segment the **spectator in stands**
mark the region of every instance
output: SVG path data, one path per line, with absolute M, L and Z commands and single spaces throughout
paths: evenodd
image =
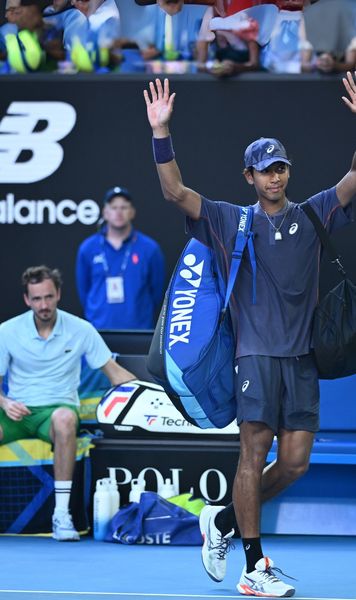
M 81 12 L 87 19 L 89 23 L 89 27 L 92 32 L 96 33 L 99 38 L 99 41 L 105 41 L 111 44 L 120 37 L 120 15 L 115 0 L 71 0 L 73 6 Z
M 78 293 L 84 310 L 85 317 L 98 329 L 150 329 L 154 327 L 155 314 L 162 301 L 165 276 L 163 254 L 157 242 L 133 228 L 132 223 L 135 217 L 135 210 L 131 195 L 126 188 L 115 187 L 109 189 L 104 197 L 103 221 L 99 232 L 91 236 L 80 245 L 77 257 L 76 273 Z
M 18 30 L 17 26 L 14 20 L 15 16 L 16 9 L 19 4 L 19 0 L 6 0 L 5 11 L 5 21 L 0 27 L 0 59 L 6 59 L 6 48 L 5 35 L 9 33 L 12 34 L 16 34 Z
M 82 13 L 82 12 L 73 7 L 70 0 L 53 0 L 52 4 L 46 7 L 43 12 L 44 22 L 52 26 L 63 34 L 63 44 L 68 53 L 72 48 L 74 39 L 80 39 L 83 43 L 87 39 L 88 29 L 88 23 L 87 19 Z
M 42 16 L 42 4 L 40 0 L 13 0 L 12 6 L 14 9 L 11 17 L 12 23 L 17 26 L 18 36 L 12 33 L 6 33 L 5 39 L 7 58 L 10 66 L 12 70 L 26 72 L 26 70 L 51 70 L 56 69 L 58 61 L 63 60 L 65 55 L 62 40 L 62 34 L 58 32 L 55 28 L 45 23 Z
M 225 17 L 226 13 L 226 0 L 216 2 L 214 7 L 207 8 L 201 29 L 199 33 L 197 45 L 197 55 L 198 69 L 201 71 L 206 71 L 218 77 L 225 77 L 248 71 L 254 71 L 260 69 L 260 48 L 257 40 L 258 36 L 258 23 L 250 17 L 244 28 L 238 31 L 225 30 L 211 31 L 210 26 L 211 20 L 215 17 Z M 209 47 L 214 43 L 214 60 L 208 62 L 209 52 Z
M 89 71 L 105 69 L 116 66 L 121 60 L 121 55 L 115 53 L 114 49 L 120 47 L 120 15 L 115 0 L 71 0 L 73 6 L 78 10 L 86 17 L 88 25 L 87 39 L 83 42 L 82 40 L 77 41 L 73 48 L 71 56 L 72 60 L 79 70 Z
M 127 0 L 116 0 L 120 15 L 120 46 L 123 51 L 124 58 L 126 58 L 129 63 L 132 56 L 132 61 L 144 61 L 151 60 L 159 56 L 160 52 L 155 45 L 155 31 L 157 16 L 159 9 L 157 5 L 140 6 L 134 2 L 127 2 Z M 131 57 L 129 51 L 136 51 L 131 53 Z
M 202 3 L 186 4 L 181 0 L 175 1 L 163 0 L 151 6 L 139 6 L 140 3 L 129 5 L 123 0 L 117 0 L 122 16 L 122 35 L 125 41 L 128 30 L 132 40 L 136 40 L 144 60 L 164 59 L 169 61 L 182 59 L 190 61 L 196 58 L 196 44 L 204 13 L 206 7 Z M 134 32 L 132 20 L 130 25 L 127 18 L 129 12 L 141 26 L 141 33 L 139 26 Z M 145 19 L 137 17 L 142 14 L 146 11 Z M 146 46 L 142 49 L 142 40 Z
M 76 453 L 76 437 L 79 421 L 77 389 L 79 385 L 81 358 L 85 356 L 91 368 L 101 369 L 109 379 L 112 385 L 118 385 L 135 377 L 120 366 L 111 358 L 111 352 L 93 326 L 81 319 L 57 308 L 61 293 L 61 276 L 59 271 L 45 266 L 27 268 L 22 277 L 25 303 L 31 310 L 0 324 L 0 382 L 8 374 L 8 395 L 0 394 L 0 443 L 4 444 L 22 438 L 39 438 L 54 445 L 55 507 L 53 517 L 53 537 L 59 541 L 79 541 L 79 535 L 74 527 L 69 510 L 69 504 Z
M 317 70 L 323 73 L 335 73 L 353 70 L 356 65 L 356 36 L 354 14 L 351 3 L 346 0 L 319 0 L 319 2 L 310 6 L 305 9 L 305 21 L 307 38 L 312 45 L 315 55 L 308 68 L 303 69 L 312 71 Z
M 261 65 L 268 71 L 279 73 L 300 73 L 304 70 L 308 70 L 312 55 L 312 47 L 306 36 L 303 9 L 305 5 L 305 0 L 279 0 L 278 3 L 279 10 L 269 43 L 261 50 Z
M 165 14 L 163 11 L 159 10 L 157 15 L 155 33 L 155 46 L 159 49 L 161 57 L 167 60 L 177 60 L 181 59 L 188 60 L 192 60 L 196 58 L 196 46 L 200 29 L 205 11 L 205 7 L 197 5 L 183 5 L 179 11 L 175 14 Z
M 157 3 L 161 9 L 171 16 L 175 15 L 183 9 L 184 4 L 184 0 L 157 0 Z

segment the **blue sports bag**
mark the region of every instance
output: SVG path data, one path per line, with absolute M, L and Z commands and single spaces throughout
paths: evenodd
M 255 295 L 255 281 L 256 265 L 251 228 L 253 217 L 253 207 L 240 207 L 240 220 L 227 284 L 220 272 L 214 251 L 194 238 L 189 241 L 179 259 L 167 290 L 161 311 L 153 337 L 147 361 L 147 367 L 155 381 L 163 387 L 174 405 L 189 422 L 203 429 L 213 427 L 224 428 L 236 418 L 236 404 L 234 388 L 234 367 L 235 341 L 228 306 L 231 294 L 241 262 L 244 250 L 248 246 L 253 275 L 253 302 Z
M 115 542 L 123 544 L 152 544 L 187 545 L 202 545 L 202 540 L 199 525 L 199 518 L 181 507 L 171 503 L 153 492 L 143 492 L 140 498 L 140 502 L 133 502 L 120 509 L 112 519 L 110 523 L 106 541 Z

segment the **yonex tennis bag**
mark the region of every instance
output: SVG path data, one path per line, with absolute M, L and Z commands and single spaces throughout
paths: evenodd
M 231 263 L 229 278 L 227 284 L 219 270 L 214 251 L 193 238 L 188 243 L 179 259 L 167 290 L 161 312 L 156 327 L 148 356 L 147 367 L 156 382 L 162 386 L 175 406 L 187 421 L 203 429 L 212 427 L 223 428 L 232 422 L 236 416 L 236 405 L 234 389 L 234 365 L 235 343 L 228 306 L 230 297 L 246 245 L 248 244 L 252 269 L 255 274 L 255 262 L 251 229 L 253 213 L 252 207 L 240 207 L 240 221 Z
M 329 236 L 315 212 L 309 204 L 303 202 L 301 206 L 311 220 L 322 243 L 327 252 L 332 263 L 336 265 L 343 278 L 341 282 L 327 293 L 315 310 L 312 331 L 312 343 L 320 379 L 333 379 L 345 377 L 356 373 L 356 285 L 346 277 L 346 272 L 341 263 L 340 258 Z

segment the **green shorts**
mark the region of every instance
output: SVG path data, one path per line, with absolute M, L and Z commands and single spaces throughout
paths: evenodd
M 36 407 L 29 407 L 31 414 L 23 417 L 21 421 L 15 421 L 9 418 L 3 409 L 0 409 L 0 426 L 3 432 L 3 438 L 0 442 L 0 444 L 8 443 L 19 439 L 38 438 L 44 441 L 51 443 L 50 432 L 52 413 L 57 409 L 63 407 L 70 409 L 77 415 L 78 421 L 78 430 L 79 428 L 79 411 L 77 406 L 62 404 L 56 405 Z

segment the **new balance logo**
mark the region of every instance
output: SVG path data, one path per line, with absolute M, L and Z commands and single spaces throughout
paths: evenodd
M 184 257 L 183 261 L 185 265 L 190 268 L 180 270 L 180 276 L 184 279 L 194 287 L 197 288 L 200 286 L 202 273 L 204 264 L 204 260 L 197 264 L 196 263 L 197 260 L 195 254 L 189 254 Z
M 32 183 L 43 179 L 53 174 L 61 165 L 63 158 L 63 150 L 58 142 L 68 135 L 72 130 L 76 122 L 76 112 L 72 105 L 62 102 L 11 102 L 6 114 L 0 122 L 0 151 L 1 155 L 0 168 L 0 183 Z

